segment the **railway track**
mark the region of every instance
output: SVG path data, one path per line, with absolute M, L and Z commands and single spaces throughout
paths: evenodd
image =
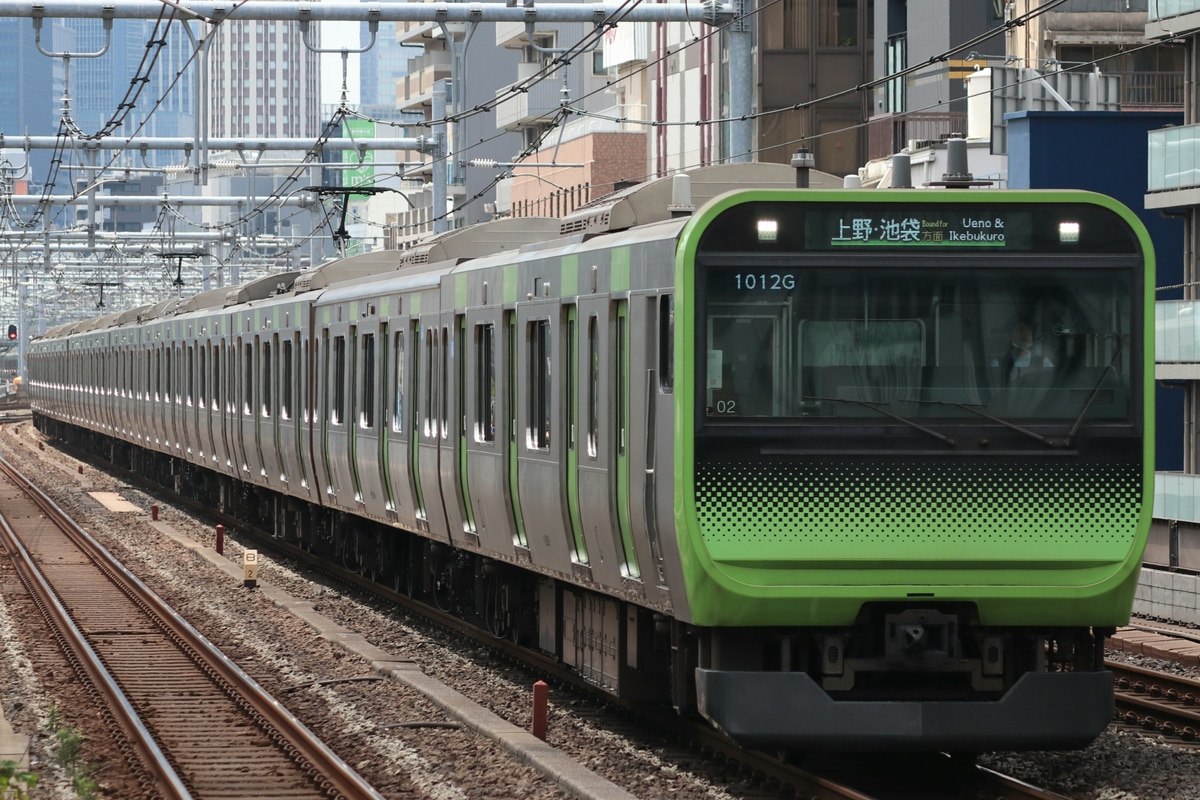
M 267 693 L 165 605 L 8 462 L 0 458 L 0 541 L 13 559 L 16 570 L 75 669 L 100 699 L 113 734 L 127 743 L 126 760 L 145 796 L 181 800 L 225 797 L 382 799 L 377 793 Z
M 1119 719 L 1126 723 L 1192 742 L 1200 742 L 1200 682 L 1183 677 L 1109 660 L 1106 665 L 1113 674 L 1116 693 L 1116 712 Z

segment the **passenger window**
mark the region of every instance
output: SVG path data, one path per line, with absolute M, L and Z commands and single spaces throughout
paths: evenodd
M 360 424 L 363 428 L 372 429 L 375 425 L 375 335 L 370 333 L 362 335 L 362 384 Z
M 254 381 L 253 360 L 253 344 L 245 344 L 242 350 L 243 354 L 242 375 L 242 405 L 244 415 L 249 416 L 253 414 L 252 401 L 252 389 Z
M 528 387 L 529 405 L 529 419 L 527 435 L 529 449 L 548 450 L 550 446 L 550 422 L 551 418 L 550 401 L 551 384 L 550 379 L 550 324 L 547 319 L 531 322 L 528 329 L 529 341 L 529 383 Z
M 475 438 L 477 442 L 492 444 L 495 440 L 495 401 L 496 397 L 495 346 L 495 327 L 493 323 L 476 325 L 476 355 L 477 359 L 476 390 Z
M 260 389 L 261 397 L 261 412 L 263 416 L 268 418 L 272 416 L 272 381 L 273 377 L 271 367 L 271 344 L 263 342 Z
M 344 420 L 346 395 L 345 390 L 346 368 L 345 336 L 335 336 L 333 345 L 334 375 L 332 419 L 333 424 L 342 424 Z
M 293 378 L 293 343 L 289 341 L 282 341 L 281 364 L 280 409 L 280 416 L 284 419 L 290 419 L 292 414 Z
M 402 432 L 404 428 L 404 393 L 406 380 L 405 361 L 405 339 L 403 330 L 395 333 L 395 402 L 393 420 L 393 429 L 397 432 Z

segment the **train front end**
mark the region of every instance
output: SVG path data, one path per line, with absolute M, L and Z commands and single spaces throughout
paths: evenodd
M 1151 515 L 1152 479 L 1153 257 L 1148 235 L 1131 211 L 1111 199 L 1085 192 L 893 190 L 888 192 L 746 191 L 719 197 L 697 213 L 682 233 L 677 257 L 676 526 L 688 593 L 688 612 L 699 639 L 696 691 L 699 710 L 717 726 L 747 745 L 776 749 L 1061 749 L 1087 746 L 1112 719 L 1112 682 L 1102 663 L 1104 637 L 1128 620 Z

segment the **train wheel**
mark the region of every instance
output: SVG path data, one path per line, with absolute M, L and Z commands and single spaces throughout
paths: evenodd
M 485 589 L 485 622 L 489 631 L 495 638 L 502 639 L 515 635 L 515 630 L 512 624 L 512 617 L 508 602 L 509 593 L 507 584 L 499 578 L 491 578 Z
M 338 548 L 343 567 L 353 572 L 362 573 L 364 568 L 364 563 L 362 541 L 362 535 L 356 532 L 351 532 L 344 536 L 339 537 Z

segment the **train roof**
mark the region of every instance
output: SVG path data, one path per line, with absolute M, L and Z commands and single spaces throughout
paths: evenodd
M 273 273 L 243 284 L 226 289 L 224 306 L 228 306 L 261 300 L 290 291 L 300 276 L 307 274 L 300 271 L 289 271 L 291 272 Z
M 146 322 L 169 315 L 172 315 L 181 302 L 180 298 L 171 298 L 143 309 L 143 313 L 139 315 L 139 321 Z
M 566 235 L 576 233 L 597 234 L 621 230 L 670 219 L 679 212 L 687 213 L 721 194 L 738 189 L 753 188 L 796 188 L 796 170 L 788 165 L 764 162 L 744 162 L 713 165 L 682 172 L 689 178 L 691 191 L 691 207 L 686 209 L 673 207 L 674 176 L 668 176 L 633 186 L 597 199 L 579 208 L 561 219 L 559 234 Z M 810 169 L 809 178 L 811 189 L 842 188 L 842 178 Z
M 468 260 L 508 250 L 518 250 L 528 245 L 559 238 L 560 219 L 548 217 L 509 217 L 494 220 L 442 233 L 400 253 L 400 267 L 424 264 L 449 262 L 455 265 Z
M 380 250 L 349 257 L 325 263 L 299 274 L 294 283 L 292 289 L 295 294 L 321 289 L 333 284 L 395 270 L 398 266 L 400 253 L 394 250 Z
M 206 309 L 220 308 L 226 305 L 226 299 L 232 287 L 223 286 L 195 294 L 183 300 L 176 310 L 176 314 L 183 314 Z
M 137 322 L 145 312 L 149 310 L 152 306 L 148 305 L 143 305 L 124 310 L 119 314 L 113 324 L 118 326 L 127 324 L 131 322 Z

